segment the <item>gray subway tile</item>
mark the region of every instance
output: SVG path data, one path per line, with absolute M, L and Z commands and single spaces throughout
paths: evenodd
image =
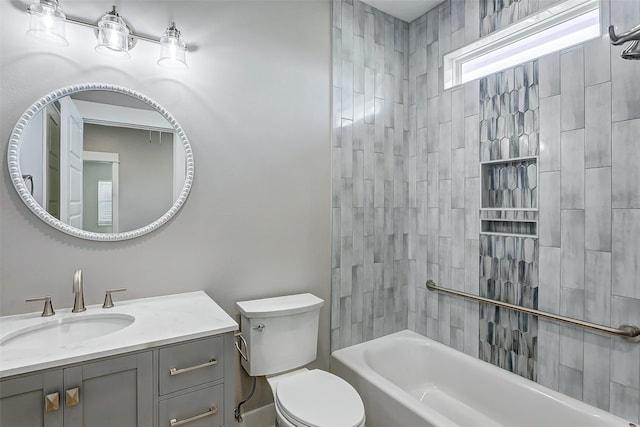
M 561 256 L 561 286 L 564 288 L 584 289 L 585 233 L 584 210 L 561 210 L 561 236 L 562 241 Z
M 607 167 L 588 169 L 585 172 L 585 226 L 587 231 L 585 237 L 585 248 L 590 250 L 611 251 L 611 168 Z
M 539 111 L 540 117 L 540 132 L 539 136 L 540 142 L 540 171 L 543 172 L 560 170 L 560 151 L 561 127 L 560 114 L 561 100 L 559 95 L 540 99 Z
M 427 242 L 428 243 L 427 250 L 427 260 L 429 263 L 438 264 L 439 256 L 438 244 L 439 228 L 439 208 L 429 208 L 427 211 L 427 218 L 428 234 L 429 238 Z M 434 276 L 434 280 L 438 279 Z
M 440 294 L 442 295 L 438 295 L 438 341 L 449 346 L 451 341 L 450 330 L 450 299 L 448 296 Z
M 464 352 L 473 357 L 478 357 L 479 344 L 479 308 L 477 303 L 469 301 L 465 301 L 464 336 Z
M 480 156 L 479 152 L 480 148 L 479 137 L 479 116 L 476 114 L 465 117 L 464 129 L 465 139 L 464 150 L 465 156 L 464 160 L 465 166 L 465 177 L 478 177 L 480 173 Z
M 480 14 L 479 10 L 480 6 L 480 2 L 472 1 L 465 1 L 465 22 L 464 26 L 465 34 L 465 42 L 468 43 L 475 41 L 479 38 L 480 34 Z
M 439 173 L 438 171 L 439 167 L 439 153 L 431 153 L 427 155 L 427 207 L 438 207 L 439 201 L 439 178 L 438 180 Z
M 638 277 L 640 277 L 640 210 L 630 209 L 614 209 L 612 217 L 612 290 L 613 294 L 626 297 L 640 299 L 640 286 L 638 286 Z
M 451 91 L 451 113 L 452 129 L 451 144 L 453 149 L 465 147 L 465 89 L 461 88 L 456 90 Z
M 555 247 L 539 246 L 539 276 L 538 299 L 538 308 L 543 311 L 548 311 L 552 313 L 559 313 L 560 309 L 561 264 L 561 249 Z
M 584 44 L 584 53 L 586 60 L 584 61 L 585 71 L 585 85 L 588 86 L 610 81 L 610 52 L 611 46 L 609 37 L 599 37 L 589 41 Z
M 558 390 L 562 393 L 581 401 L 583 397 L 583 372 L 580 370 L 568 367 L 561 364 L 558 371 L 559 377 L 559 385 Z
M 539 59 L 539 94 L 540 98 L 545 98 L 551 96 L 560 95 L 560 55 L 558 51 L 544 56 Z
M 606 325 L 610 325 L 611 307 L 611 252 L 599 252 L 587 250 L 585 254 L 585 320 L 591 322 Z
M 561 111 L 561 128 L 563 131 L 584 128 L 585 123 L 584 82 L 584 54 L 582 46 L 571 49 L 560 55 L 561 69 L 560 76 L 562 92 Z
M 479 240 L 475 239 L 465 239 L 465 262 L 464 266 L 465 270 L 465 278 L 464 291 L 477 295 L 479 294 L 479 278 L 480 274 L 479 267 Z
M 538 382 L 542 385 L 555 390 L 559 389 L 559 367 L 560 337 L 559 324 L 539 318 L 538 327 L 538 358 L 537 362 L 538 368 Z
M 610 353 L 611 337 L 585 332 L 584 337 L 584 357 L 583 398 L 585 403 L 590 404 L 606 411 L 609 410 L 610 401 L 609 397 L 610 367 Z
M 479 114 L 480 104 L 479 98 L 480 92 L 480 81 L 476 79 L 470 82 L 467 82 L 464 86 L 464 113 L 465 117 Z M 477 138 L 478 132 L 476 128 L 476 140 Z
M 439 180 L 439 236 L 451 237 L 451 180 Z
M 640 421 L 640 400 L 640 389 L 628 387 L 612 381 L 610 383 L 610 407 L 609 411 L 623 418 L 637 422 Z
M 560 172 L 542 172 L 539 174 L 540 186 L 540 211 L 539 232 L 540 244 L 544 246 L 549 246 L 560 247 L 561 241 L 560 202 Z
M 452 185 L 451 204 L 452 208 L 464 208 L 465 196 L 465 179 L 464 168 L 465 164 L 464 160 L 465 156 L 465 149 L 462 148 L 452 150 L 451 169 L 452 167 L 451 176 Z
M 612 133 L 612 208 L 640 208 L 640 187 L 638 184 L 640 181 L 640 144 L 637 143 L 637 136 L 640 135 L 640 120 L 631 120 L 612 124 Z
M 475 177 L 473 178 L 466 178 L 464 184 L 465 198 L 464 202 L 465 210 L 465 238 L 470 239 L 479 239 L 480 227 L 479 213 L 480 207 L 480 177 Z
M 640 389 L 640 346 L 634 343 L 619 339 L 612 340 L 611 355 L 611 380 L 619 384 L 636 389 Z M 618 326 L 624 323 L 631 324 L 640 325 L 640 298 L 629 298 L 613 295 L 611 299 L 611 317 L 612 325 Z
M 439 179 L 451 179 L 451 121 L 446 123 L 441 123 L 439 127 Z
M 439 96 L 439 119 L 441 124 L 447 122 L 451 122 L 452 118 L 452 91 L 446 91 Z
M 584 209 L 585 178 L 584 165 L 584 128 L 573 131 L 562 132 L 561 137 L 561 209 Z
M 582 371 L 584 363 L 584 330 L 579 327 L 560 325 L 560 364 L 575 369 Z M 584 315 L 584 291 L 580 289 L 574 289 L 561 287 L 560 304 L 560 314 L 573 318 L 582 319 Z
M 611 115 L 611 83 L 607 82 L 600 84 L 585 88 L 585 165 L 587 168 L 611 166 L 611 138 L 612 134 Z
M 465 229 L 464 224 L 465 216 L 464 209 L 452 209 L 451 217 L 452 231 L 452 241 L 451 262 L 451 266 L 461 269 L 464 269 L 465 265 Z M 460 282 L 461 290 L 464 290 L 464 281 L 463 278 Z

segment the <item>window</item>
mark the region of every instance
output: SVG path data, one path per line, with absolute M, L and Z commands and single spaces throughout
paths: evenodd
M 447 89 L 488 75 L 510 67 L 600 36 L 601 34 L 599 0 L 568 0 L 560 4 L 528 17 L 506 28 L 490 34 L 477 41 L 444 56 L 444 88 Z
M 108 180 L 98 180 L 98 226 L 107 226 L 112 225 L 112 181 Z

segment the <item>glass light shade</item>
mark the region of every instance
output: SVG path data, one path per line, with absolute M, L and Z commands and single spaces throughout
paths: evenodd
M 168 27 L 160 40 L 160 57 L 157 62 L 161 66 L 169 68 L 187 68 L 186 59 L 186 44 L 180 35 L 180 31 L 176 29 L 174 22 L 169 28 Z
M 118 14 L 108 13 L 101 18 L 98 24 L 98 43 L 95 48 L 97 52 L 125 59 L 130 58 L 129 49 L 129 30 L 124 21 Z
M 29 6 L 29 12 L 31 16 L 29 27 L 27 31 L 28 36 L 50 43 L 62 46 L 66 46 L 69 44 L 66 38 L 65 25 L 66 17 L 58 3 L 57 0 L 37 0 L 37 2 Z

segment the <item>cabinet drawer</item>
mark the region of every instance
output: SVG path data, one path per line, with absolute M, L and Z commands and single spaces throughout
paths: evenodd
M 160 396 L 176 391 L 217 380 L 223 377 L 224 370 L 222 358 L 224 345 L 222 337 L 215 337 L 187 343 L 159 349 L 159 386 Z
M 180 425 L 186 427 L 218 427 L 223 425 L 224 421 L 224 409 L 223 384 L 210 387 L 160 401 L 159 406 L 159 427 L 170 427 L 173 419 L 174 425 Z

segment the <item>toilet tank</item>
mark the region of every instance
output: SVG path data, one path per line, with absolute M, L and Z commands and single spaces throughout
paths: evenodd
M 241 363 L 243 367 L 250 376 L 257 376 L 268 375 L 283 372 L 300 367 L 316 359 L 319 316 L 319 311 L 325 301 L 309 293 L 292 295 L 246 301 L 236 302 L 241 315 L 241 332 L 247 343 L 247 362 L 241 357 Z

